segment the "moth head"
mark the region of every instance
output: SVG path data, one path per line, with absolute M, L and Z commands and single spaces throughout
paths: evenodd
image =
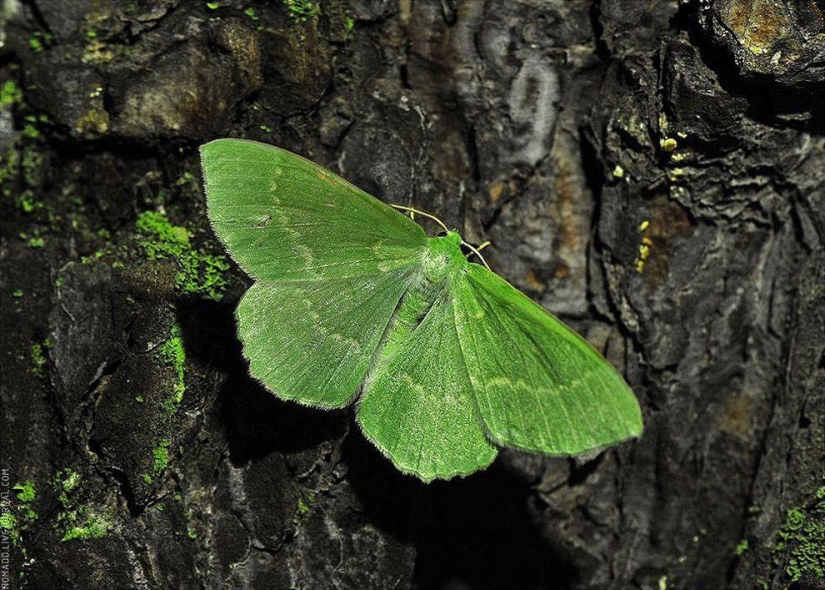
M 428 238 L 428 247 L 424 267 L 425 276 L 434 281 L 440 280 L 452 273 L 463 268 L 468 264 L 461 248 L 462 238 L 456 231 L 447 231 L 444 235 Z

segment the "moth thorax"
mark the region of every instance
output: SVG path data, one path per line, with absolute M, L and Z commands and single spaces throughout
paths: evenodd
M 428 281 L 437 283 L 445 279 L 451 274 L 465 267 L 468 263 L 461 249 L 461 236 L 456 232 L 450 231 L 446 235 L 428 238 L 428 248 L 423 267 L 424 276 Z

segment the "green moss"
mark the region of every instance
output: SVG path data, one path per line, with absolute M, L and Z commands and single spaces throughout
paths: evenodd
M 309 0 L 283 0 L 287 7 L 292 18 L 298 22 L 304 22 L 317 17 L 320 15 L 320 8 L 318 4 Z
M 58 528 L 63 530 L 61 541 L 67 541 L 99 538 L 105 536 L 112 526 L 110 520 L 87 505 L 77 506 L 82 479 L 78 472 L 68 468 L 59 470 L 55 475 L 53 482 L 53 487 L 58 496 L 62 509 L 57 516 Z
M 10 506 L 0 517 L 0 528 L 8 531 L 9 538 L 15 546 L 20 546 L 21 535 L 38 517 L 31 504 L 36 499 L 36 491 L 34 483 L 29 480 L 21 483 L 19 482 L 12 486 L 12 489 L 16 494 L 18 502 Z
M 311 509 L 311 505 L 315 502 L 316 498 L 315 494 L 313 492 L 309 492 L 306 497 L 306 501 L 302 498 L 298 498 L 298 512 L 303 515 L 308 513 Z
M 151 485 L 153 482 L 153 477 L 148 473 L 143 473 L 141 477 L 147 485 Z
M 10 105 L 22 103 L 22 91 L 14 80 L 7 80 L 0 88 L 0 107 Z
M 67 530 L 61 539 L 63 542 L 75 540 L 97 539 L 105 536 L 111 527 L 111 523 L 101 515 L 94 513 L 89 513 L 79 517 L 80 522 Z
M 347 17 L 345 23 L 346 32 L 351 33 L 355 26 L 355 20 L 351 17 Z
M 749 543 L 747 539 L 744 539 L 738 543 L 736 547 L 734 552 L 736 556 L 742 556 L 749 548 Z
M 186 357 L 180 326 L 176 324 L 172 327 L 169 337 L 159 349 L 157 353 L 161 361 L 174 369 L 176 377 L 175 383 L 171 394 L 163 400 L 162 406 L 166 415 L 170 417 L 176 413 L 186 390 L 185 377 L 186 373 L 185 369 Z M 155 477 L 162 475 L 167 468 L 169 463 L 171 442 L 170 438 L 165 438 L 157 443 L 152 449 L 153 465 L 151 474 L 144 474 L 144 481 L 150 485 Z
M 216 10 L 221 6 L 219 2 L 206 2 L 206 7 L 210 10 Z
M 192 186 L 198 184 L 198 179 L 191 172 L 185 171 L 175 182 L 175 186 Z
M 0 517 L 0 528 L 5 530 L 10 531 L 16 530 L 17 522 L 15 516 L 10 512 L 4 512 Z
M 32 124 L 27 124 L 24 128 L 23 132 L 11 147 L 0 154 L 0 193 L 5 198 L 13 199 L 17 207 L 25 213 L 33 213 L 44 209 L 43 203 L 35 196 L 43 175 L 44 167 L 44 155 L 37 149 L 36 140 L 40 133 Z
M 33 237 L 28 240 L 27 244 L 31 248 L 43 248 L 45 245 L 45 239 L 42 237 Z
M 16 298 L 21 298 L 24 296 L 24 292 L 23 290 L 18 288 L 12 294 L 13 297 Z
M 17 202 L 18 207 L 25 213 L 30 213 L 43 208 L 42 202 L 36 200 L 33 191 L 27 189 L 22 191 L 18 197 Z
M 795 508 L 788 510 L 785 522 L 778 533 L 777 537 L 778 541 L 773 548 L 775 555 L 781 552 L 786 555 L 784 572 L 792 582 L 798 580 L 804 575 L 809 574 L 818 579 L 825 579 L 825 487 L 821 487 L 815 493 L 816 500 L 813 505 L 805 509 Z
M 58 500 L 64 508 L 68 508 L 71 504 L 70 499 L 70 494 L 76 489 L 80 482 L 80 476 L 76 471 L 69 469 L 62 469 L 55 474 L 53 486 L 58 495 Z
M 36 490 L 33 482 L 29 480 L 24 482 L 15 484 L 12 489 L 17 492 L 17 498 L 22 502 L 30 502 L 34 500 L 36 496 Z
M 256 12 L 253 7 L 249 7 L 244 10 L 244 14 L 254 21 L 258 21 L 260 19 L 259 18 Z
M 64 469 L 58 472 L 58 476 L 60 488 L 65 492 L 70 492 L 76 489 L 79 484 L 81 479 L 79 473 L 70 469 Z
M 46 365 L 46 360 L 45 351 L 51 347 L 51 341 L 47 339 L 43 342 L 32 345 L 30 349 L 30 356 L 32 365 L 30 371 L 41 378 L 44 374 L 44 370 Z
M 8 532 L 9 537 L 14 545 L 17 546 L 20 540 L 20 530 L 17 519 L 11 512 L 4 512 L 0 517 L 0 528 Z
M 190 242 L 191 233 L 184 227 L 172 225 L 162 213 L 149 211 L 141 214 L 137 221 L 137 228 L 141 234 L 147 237 L 141 244 L 150 260 L 175 259 L 180 268 L 175 277 L 176 287 L 186 294 L 200 294 L 217 301 L 221 299 L 227 283 L 223 273 L 230 268 L 224 256 L 213 256 L 194 249 Z
M 34 147 L 30 141 L 24 147 L 20 155 L 20 166 L 24 182 L 29 186 L 39 186 L 43 174 L 44 164 L 44 159 L 43 154 Z
M 170 415 L 175 413 L 182 399 L 186 389 L 185 380 L 185 370 L 186 354 L 181 333 L 180 326 L 175 324 L 172 328 L 169 338 L 159 349 L 159 356 L 164 363 L 174 368 L 176 375 L 176 382 L 174 386 L 173 393 L 163 403 L 165 411 Z
M 167 469 L 169 462 L 169 454 L 168 449 L 169 445 L 169 441 L 164 441 L 153 449 L 153 472 L 158 475 Z
M 805 519 L 805 515 L 800 509 L 793 508 L 789 510 L 788 509 L 785 526 L 786 530 L 790 531 L 794 531 L 798 530 L 804 526 Z
M 8 517 L 6 525 L 0 528 L 8 528 L 12 533 L 12 539 L 16 544 L 20 539 L 20 534 L 27 529 L 31 523 L 37 520 L 37 515 L 32 504 L 37 496 L 33 481 L 28 480 L 23 482 L 19 482 L 13 485 L 11 489 L 16 493 L 18 503 L 12 506 L 12 510 L 6 513 Z
M 50 45 L 52 38 L 51 34 L 40 32 L 39 31 L 34 33 L 29 39 L 29 46 L 32 51 L 36 53 L 42 51 Z
M 31 123 L 26 123 L 23 128 L 22 132 L 23 136 L 32 139 L 36 139 L 40 137 L 40 130 Z

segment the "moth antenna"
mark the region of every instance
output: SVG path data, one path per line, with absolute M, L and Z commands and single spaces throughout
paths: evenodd
M 487 240 L 488 241 L 485 241 L 476 248 L 478 252 L 491 245 L 491 241 Z
M 445 232 L 449 232 L 449 230 L 443 222 L 435 216 L 420 210 L 414 208 L 401 205 L 394 204 L 390 204 L 391 207 L 408 212 L 411 218 L 416 214 L 423 216 L 432 220 L 436 222 Z
M 488 270 L 492 270 L 480 252 L 481 249 L 491 244 L 489 241 L 486 242 L 477 248 L 468 243 L 462 239 L 462 245 L 466 246 L 471 252 L 477 256 Z

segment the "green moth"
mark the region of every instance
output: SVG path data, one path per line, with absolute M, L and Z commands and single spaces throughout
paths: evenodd
M 427 481 L 472 473 L 489 465 L 503 446 L 552 455 L 574 455 L 642 434 L 641 412 L 635 396 L 619 374 L 585 340 L 485 266 L 468 261 L 461 248 L 463 240 L 455 230 L 430 238 L 415 221 L 318 165 L 285 150 L 252 141 L 222 138 L 200 147 L 209 214 L 214 229 L 234 260 L 255 280 L 237 308 L 238 331 L 253 376 L 281 398 L 320 408 L 341 408 L 355 403 L 357 421 L 366 437 L 402 471 Z

